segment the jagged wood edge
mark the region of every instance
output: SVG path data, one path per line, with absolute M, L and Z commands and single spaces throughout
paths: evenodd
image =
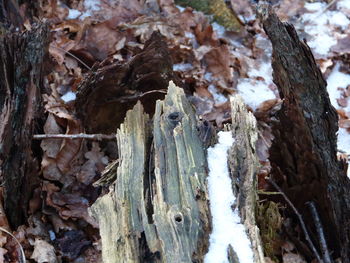
M 210 220 L 206 185 L 207 167 L 203 144 L 198 137 L 197 122 L 194 110 L 187 100 L 182 89 L 170 84 L 168 94 L 163 102 L 158 100 L 153 124 L 154 134 L 151 162 L 147 158 L 151 152 L 147 150 L 150 145 L 147 141 L 149 130 L 148 118 L 143 112 L 139 102 L 133 110 L 128 112 L 125 121 L 117 133 L 119 157 L 119 165 L 117 169 L 109 169 L 113 171 L 117 170 L 117 175 L 109 178 L 116 178 L 108 194 L 98 199 L 93 205 L 90 210 L 91 215 L 96 218 L 99 223 L 102 240 L 102 251 L 104 263 L 127 262 L 173 262 L 202 262 L 208 247 L 208 237 L 210 230 Z M 154 164 L 149 166 L 153 159 Z
M 254 115 L 250 112 L 248 112 L 242 98 L 238 95 L 230 96 L 232 122 L 231 129 L 235 141 L 229 152 L 229 161 L 230 171 L 233 182 L 232 186 L 238 200 L 238 208 L 243 222 L 247 229 L 249 238 L 251 242 L 254 256 L 254 262 L 259 263 L 265 263 L 263 248 L 260 236 L 259 229 L 256 224 L 255 216 L 257 196 L 257 172 L 259 165 L 256 153 L 256 143 L 258 136 L 257 124 Z

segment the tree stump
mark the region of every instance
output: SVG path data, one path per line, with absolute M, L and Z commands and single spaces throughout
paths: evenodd
M 272 59 L 273 79 L 278 88 L 280 96 L 283 101 L 281 110 L 277 112 L 273 129 L 274 139 L 270 152 L 273 178 L 282 188 L 293 203 L 303 215 L 309 228 L 314 231 L 313 222 L 305 203 L 309 201 L 315 201 L 326 233 L 326 237 L 334 258 L 340 257 L 343 263 L 350 263 L 350 197 L 348 193 L 350 189 L 350 181 L 343 169 L 344 163 L 337 161 L 337 144 L 338 116 L 336 111 L 330 102 L 326 87 L 326 83 L 317 65 L 310 49 L 304 41 L 300 41 L 293 26 L 287 23 L 282 23 L 266 4 L 260 4 L 258 8 L 264 28 L 272 43 L 273 49 Z
M 208 247 L 208 237 L 210 230 L 210 218 L 206 185 L 207 167 L 204 147 L 199 137 L 197 127 L 197 121 L 194 110 L 187 100 L 182 89 L 170 84 L 167 96 L 163 101 L 157 101 L 154 119 L 152 123 L 144 112 L 140 102 L 127 114 L 125 120 L 118 131 L 117 136 L 119 156 L 119 164 L 117 168 L 109 167 L 112 174 L 116 172 L 116 176 L 106 176 L 110 178 L 116 178 L 110 187 L 110 192 L 97 200 L 91 208 L 91 214 L 99 221 L 102 243 L 103 263 L 129 262 L 202 262 Z
M 128 111 L 124 122 L 117 133 L 119 159 L 108 166 L 97 184 L 111 184 L 109 193 L 97 200 L 90 209 L 90 213 L 99 223 L 102 242 L 103 263 L 126 262 L 202 262 L 207 251 L 209 235 L 211 231 L 211 218 L 208 204 L 206 148 L 202 139 L 208 137 L 208 124 L 204 124 L 198 120 L 192 107 L 187 100 L 183 91 L 171 82 L 164 101 L 157 101 L 153 122 L 144 111 L 139 101 L 133 110 Z M 265 262 L 258 228 L 255 223 L 256 185 L 256 175 L 258 164 L 255 148 L 257 137 L 256 121 L 253 115 L 247 111 L 242 99 L 235 95 L 231 100 L 233 121 L 232 132 L 236 142 L 230 151 L 230 166 L 233 180 L 232 189 L 239 189 L 238 200 L 238 208 L 242 216 L 242 220 L 248 230 L 248 234 L 251 241 L 255 262 L 261 263 Z M 235 262 L 235 252 L 230 245 L 228 256 L 229 262 Z
M 42 115 L 41 93 L 43 70 L 43 59 L 47 53 L 48 45 L 48 29 L 46 25 L 39 25 L 24 33 L 8 33 L 0 37 L 0 123 L 0 175 L 4 184 L 4 206 L 10 223 L 13 227 L 17 227 L 24 222 L 24 218 L 27 212 L 27 204 L 33 189 L 33 184 L 38 183 L 38 164 L 32 152 L 32 138 L 38 120 Z

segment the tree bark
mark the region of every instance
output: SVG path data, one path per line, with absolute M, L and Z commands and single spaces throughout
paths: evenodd
M 31 30 L 24 33 L 8 33 L 0 37 L 0 123 L 0 173 L 4 186 L 4 206 L 11 225 L 16 227 L 23 223 L 27 212 L 27 206 L 33 186 L 37 182 L 38 174 L 38 164 L 31 150 L 32 144 L 32 137 L 36 128 L 36 123 L 42 112 L 41 95 L 43 60 L 47 53 L 48 41 L 48 29 L 46 25 L 37 25 Z
M 277 120 L 273 128 L 274 140 L 270 152 L 273 178 L 282 188 L 304 217 L 307 225 L 315 233 L 311 217 L 305 203 L 309 201 L 315 201 L 317 205 L 326 234 L 326 238 L 335 258 L 341 257 L 343 263 L 350 263 L 350 197 L 348 193 L 350 189 L 350 182 L 344 171 L 344 163 L 337 161 L 337 143 L 338 117 L 336 111 L 330 102 L 326 87 L 326 83 L 315 61 L 310 49 L 305 41 L 300 41 L 293 26 L 287 23 L 282 23 L 266 4 L 262 4 L 257 7 L 263 23 L 264 29 L 271 41 L 273 47 L 272 64 L 274 81 L 278 88 L 280 96 L 283 100 L 282 109 L 274 116 Z

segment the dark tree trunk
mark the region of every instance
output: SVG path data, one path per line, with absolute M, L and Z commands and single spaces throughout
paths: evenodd
M 48 28 L 44 25 L 34 26 L 32 30 L 22 33 L 8 33 L 0 37 L 0 140 L 0 173 L 4 188 L 4 204 L 7 216 L 12 226 L 16 227 L 22 223 L 26 215 L 27 206 L 33 185 L 38 177 L 38 166 L 32 153 L 32 136 L 36 126 L 36 121 L 42 112 L 41 95 L 40 89 L 42 85 L 42 70 L 43 58 L 47 52 L 48 42 Z
M 350 263 L 350 197 L 348 193 L 350 189 L 350 182 L 345 173 L 344 164 L 337 160 L 337 142 L 338 118 L 337 113 L 331 104 L 326 88 L 327 84 L 315 62 L 314 58 L 310 49 L 304 41 L 300 41 L 293 26 L 286 23 L 282 23 L 274 13 L 266 6 L 260 5 L 259 10 L 262 17 L 264 29 L 272 42 L 273 50 L 272 64 L 273 68 L 273 78 L 279 90 L 280 96 L 283 100 L 282 109 L 276 114 L 277 120 L 273 128 L 275 138 L 270 151 L 270 160 L 273 168 L 272 172 L 274 180 L 279 184 L 303 215 L 310 229 L 314 229 L 313 224 L 306 207 L 305 203 L 309 201 L 315 201 L 319 210 L 330 250 L 334 252 L 334 258 L 341 257 L 343 263 Z

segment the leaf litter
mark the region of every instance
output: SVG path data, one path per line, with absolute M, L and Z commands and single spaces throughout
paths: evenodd
M 189 7 L 178 7 L 171 0 L 149 1 L 96 1 L 88 0 L 54 1 L 39 1 L 39 17 L 50 24 L 52 39 L 49 49 L 52 69 L 44 78 L 46 92 L 43 96 L 47 118 L 44 127 L 45 134 L 75 134 L 85 131 L 83 123 L 77 118 L 75 101 L 77 89 L 87 75 L 91 74 L 95 67 L 102 64 L 107 65 L 114 63 L 127 64 L 139 53 L 154 31 L 160 32 L 168 47 L 173 64 L 173 71 L 185 89 L 198 114 L 220 127 L 230 120 L 229 94 L 239 93 L 258 120 L 259 132 L 257 151 L 262 166 L 259 182 L 260 190 L 267 186 L 263 179 L 269 170 L 268 151 L 272 140 L 270 116 L 278 109 L 281 102 L 272 78 L 271 59 L 271 45 L 254 14 L 254 7 L 250 1 L 230 1 L 238 16 L 245 24 L 246 31 L 237 33 L 228 31 L 217 23 L 213 23 L 208 16 Z M 69 262 L 97 262 L 101 260 L 97 225 L 89 215 L 87 209 L 104 189 L 92 187 L 108 163 L 116 158 L 106 143 L 64 139 L 48 139 L 41 142 L 42 155 L 41 166 L 42 185 L 35 192 L 30 203 L 30 224 L 19 228 L 16 235 L 20 235 L 27 257 L 37 262 L 59 262 L 63 259 Z M 286 21 L 293 23 L 301 36 L 307 40 L 323 73 L 328 81 L 328 90 L 332 104 L 337 108 L 340 118 L 338 146 L 347 160 L 350 152 L 350 110 L 349 106 L 350 84 L 349 76 L 350 5 L 348 0 L 339 0 L 326 10 L 326 3 L 317 2 L 309 3 L 298 0 L 280 0 L 275 7 L 277 14 Z M 18 253 L 15 243 L 5 241 L 11 237 L 1 234 L 0 261 L 10 257 L 15 263 Z M 292 243 L 292 248 L 281 253 L 282 262 L 304 262 Z

